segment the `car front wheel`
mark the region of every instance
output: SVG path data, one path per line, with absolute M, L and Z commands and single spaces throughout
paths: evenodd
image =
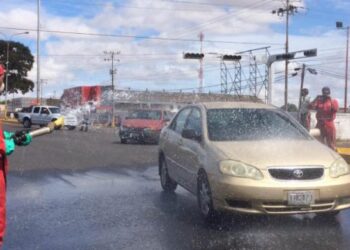
M 212 195 L 209 182 L 207 176 L 203 171 L 202 173 L 200 173 L 198 177 L 197 188 L 197 199 L 200 212 L 203 218 L 208 222 L 213 222 L 217 217 L 217 212 L 214 208 L 213 204 Z
M 168 173 L 168 170 L 166 162 L 163 156 L 160 160 L 160 168 L 159 170 L 161 186 L 165 192 L 174 192 L 177 186 L 177 183 L 173 180 L 171 178 Z

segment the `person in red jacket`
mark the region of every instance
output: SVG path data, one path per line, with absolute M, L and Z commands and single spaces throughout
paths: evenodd
M 337 100 L 331 98 L 331 92 L 329 87 L 323 87 L 322 90 L 322 95 L 317 97 L 310 105 L 310 108 L 316 110 L 316 115 L 317 123 L 316 128 L 319 128 L 321 133 L 321 139 L 323 143 L 324 143 L 334 150 L 336 150 L 336 130 L 335 126 L 334 121 L 336 117 L 336 114 L 339 108 L 339 105 Z
M 10 132 L 4 131 L 0 127 L 0 249 L 2 249 L 6 226 L 6 188 L 7 176 L 8 164 L 7 155 L 10 155 L 14 150 L 16 145 L 28 145 L 31 140 L 31 136 L 27 133 L 20 131 L 15 134 Z M 4 67 L 0 64 L 0 92 L 3 92 L 4 88 L 5 88 L 4 79 L 5 72 Z

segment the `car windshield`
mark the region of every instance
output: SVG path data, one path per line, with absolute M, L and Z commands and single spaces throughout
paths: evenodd
M 58 108 L 49 108 L 49 110 L 50 110 L 52 114 L 59 114 L 60 113 L 60 109 Z
M 207 111 L 207 116 L 208 132 L 210 140 L 215 141 L 231 141 L 275 139 L 310 139 L 306 132 L 301 129 L 297 124 L 288 117 L 279 111 L 267 109 L 237 109 L 211 109 Z
M 151 111 L 143 110 L 140 110 L 132 112 L 125 118 L 128 119 L 138 119 L 155 120 L 160 120 L 161 118 L 161 112 L 159 111 Z

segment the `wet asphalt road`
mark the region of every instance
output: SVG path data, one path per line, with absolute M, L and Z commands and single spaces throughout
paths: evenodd
M 12 165 L 25 163 L 26 168 L 15 167 L 8 176 L 8 226 L 4 249 L 218 249 L 350 249 L 350 211 L 343 211 L 334 220 L 311 216 L 232 216 L 226 215 L 215 225 L 205 224 L 199 216 L 195 197 L 179 187 L 174 195 L 167 195 L 161 191 L 157 169 L 154 163 L 156 156 L 156 146 L 138 145 L 120 145 L 111 137 L 112 132 L 99 130 L 85 135 L 75 132 L 68 134 L 64 131 L 40 138 L 42 143 L 34 142 L 31 148 L 21 148 L 10 159 Z M 96 161 L 95 156 L 101 157 L 100 152 L 92 154 L 83 154 L 92 151 L 90 145 L 94 142 L 101 147 L 113 147 L 114 157 L 120 159 L 113 161 L 113 156 L 105 156 Z M 71 151 L 84 136 L 86 142 L 73 152 L 68 152 L 64 161 L 58 158 L 64 151 L 64 143 L 70 138 Z M 26 158 L 30 151 L 34 158 L 38 153 L 33 150 L 43 150 L 45 154 L 39 160 L 46 160 L 37 167 L 38 159 Z M 132 163 L 122 162 L 132 156 L 135 158 Z M 57 162 L 61 164 L 65 162 L 69 165 L 60 166 Z M 84 156 L 88 159 L 79 159 Z

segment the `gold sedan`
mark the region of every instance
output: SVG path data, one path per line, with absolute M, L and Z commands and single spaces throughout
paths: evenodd
M 198 203 L 201 213 L 205 219 L 211 219 L 220 211 L 227 211 L 258 214 L 286 214 L 309 213 L 324 213 L 330 215 L 336 215 L 340 210 L 350 208 L 350 171 L 349 166 L 340 155 L 314 139 L 296 120 L 286 113 L 272 106 L 259 103 L 237 102 L 233 103 L 224 102 L 220 103 L 202 103 L 188 106 L 179 111 L 169 125 L 162 130 L 160 138 L 159 151 L 159 171 L 162 188 L 168 192 L 173 192 L 178 184 L 197 196 Z

